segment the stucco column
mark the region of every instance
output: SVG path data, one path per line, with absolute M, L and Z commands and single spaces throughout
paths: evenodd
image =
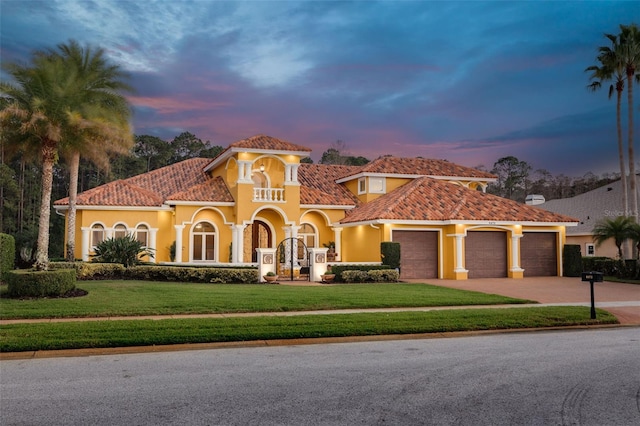
M 310 248 L 311 263 L 310 274 L 310 280 L 315 282 L 322 281 L 321 275 L 325 273 L 327 269 L 327 248 Z
M 259 282 L 265 282 L 264 276 L 269 272 L 273 272 L 277 274 L 276 252 L 277 248 L 256 248 L 257 255 L 258 261 L 258 266 Z
M 252 162 L 244 160 L 238 160 L 238 183 L 252 183 L 251 175 L 252 167 Z
M 154 256 L 152 259 L 152 263 L 157 263 L 157 236 L 158 228 L 150 228 L 149 231 L 149 248 L 153 250 Z
M 298 183 L 298 172 L 299 164 L 296 164 L 292 165 L 292 172 L 291 181 L 294 183 Z
M 231 225 L 232 233 L 232 263 L 243 263 L 244 261 L 243 257 L 244 253 L 244 230 L 247 225 L 241 224 L 235 224 Z
M 89 251 L 90 235 L 91 229 L 88 227 L 82 227 L 81 230 L 82 234 L 81 243 L 81 257 L 84 262 L 90 261 L 89 260 Z
M 520 240 L 523 235 L 521 234 L 514 234 L 512 231 L 511 240 L 511 259 L 512 267 L 510 268 L 510 272 L 514 273 L 520 273 L 524 271 L 520 266 Z
M 175 257 L 174 261 L 178 263 L 182 263 L 183 249 L 183 231 L 186 225 L 174 225 L 175 231 L 175 245 L 176 243 Z
M 335 252 L 336 256 L 335 260 L 337 261 L 341 261 L 341 252 L 342 254 L 341 245 L 341 236 L 343 229 L 344 228 L 331 228 L 334 232 Z
M 455 267 L 454 272 L 459 273 L 464 273 L 469 272 L 463 266 L 464 253 L 463 248 L 463 240 L 466 234 L 455 234 Z
M 290 164 L 285 164 L 285 179 L 284 184 L 286 185 L 291 184 L 292 180 L 292 165 Z

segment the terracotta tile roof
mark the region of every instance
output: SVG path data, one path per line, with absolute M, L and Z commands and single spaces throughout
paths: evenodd
M 298 145 L 285 141 L 269 136 L 260 134 L 255 136 L 232 143 L 229 147 L 230 148 L 263 149 L 264 150 L 288 151 L 307 152 L 311 152 L 311 149 L 300 145 Z
M 301 200 L 301 204 L 310 205 L 339 205 L 354 206 L 359 203 L 359 199 L 342 185 L 334 182 L 341 176 L 353 170 L 357 170 L 360 168 L 356 166 L 310 164 L 302 163 L 298 170 L 298 179 L 301 185 L 300 192 Z
M 405 158 L 390 156 L 382 156 L 363 166 L 355 173 L 342 176 L 342 178 L 351 176 L 360 173 L 400 174 L 405 175 L 428 176 L 457 177 L 481 178 L 486 179 L 494 179 L 497 177 L 490 173 L 452 163 L 442 160 L 419 158 Z
M 489 194 L 463 187 L 459 185 L 426 177 L 421 177 L 373 201 L 351 210 L 340 223 L 363 222 L 377 220 L 453 221 L 458 220 L 469 221 L 482 220 L 486 221 L 539 222 L 555 223 L 562 222 L 577 222 L 578 220 L 568 216 L 552 213 L 541 209 Z
M 205 183 L 208 179 L 207 175 L 201 170 L 211 160 L 207 158 L 193 158 L 123 180 L 114 181 L 83 192 L 78 194 L 77 205 L 82 206 L 96 205 L 107 206 L 161 206 L 166 199 L 175 193 L 186 191 L 192 187 Z M 68 197 L 56 201 L 53 205 L 68 205 Z
M 234 200 L 226 185 L 221 177 L 218 176 L 214 178 L 193 187 L 185 191 L 179 192 L 168 197 L 167 200 L 178 201 L 192 201 L 215 202 L 234 202 Z

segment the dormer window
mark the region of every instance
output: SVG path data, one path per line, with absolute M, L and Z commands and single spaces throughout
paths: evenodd
M 380 194 L 384 194 L 386 191 L 386 181 L 384 177 L 369 177 L 369 192 L 371 193 Z

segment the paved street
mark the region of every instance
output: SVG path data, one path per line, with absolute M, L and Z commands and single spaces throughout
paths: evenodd
M 466 337 L 255 348 L 237 348 L 197 351 L 0 361 L 2 384 L 2 425 L 277 425 L 412 424 L 501 425 L 640 425 L 640 335 L 635 327 L 609 329 L 482 335 Z

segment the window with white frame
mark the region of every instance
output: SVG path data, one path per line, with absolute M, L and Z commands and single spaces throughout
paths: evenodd
M 305 244 L 307 248 L 312 248 L 316 247 L 317 235 L 315 228 L 311 224 L 307 223 L 303 223 L 300 228 L 298 232 L 298 238 Z
M 586 243 L 585 247 L 586 251 L 586 256 L 595 256 L 595 244 L 591 243 Z
M 114 228 L 114 238 L 122 238 L 126 236 L 127 234 L 127 227 L 123 224 L 117 224 Z
M 94 224 L 91 228 L 91 246 L 93 249 L 105 239 L 105 229 L 103 225 L 99 224 Z
M 358 195 L 366 193 L 366 178 L 364 177 L 362 177 L 358 179 Z
M 199 222 L 194 226 L 192 234 L 193 234 L 193 241 L 192 245 L 193 261 L 215 261 L 215 228 L 210 224 L 206 222 Z
M 382 194 L 386 192 L 386 179 L 383 177 L 369 177 L 369 192 L 372 193 L 378 193 Z
M 145 225 L 138 225 L 136 228 L 136 240 L 146 247 L 148 246 L 148 240 L 149 230 L 147 226 Z

